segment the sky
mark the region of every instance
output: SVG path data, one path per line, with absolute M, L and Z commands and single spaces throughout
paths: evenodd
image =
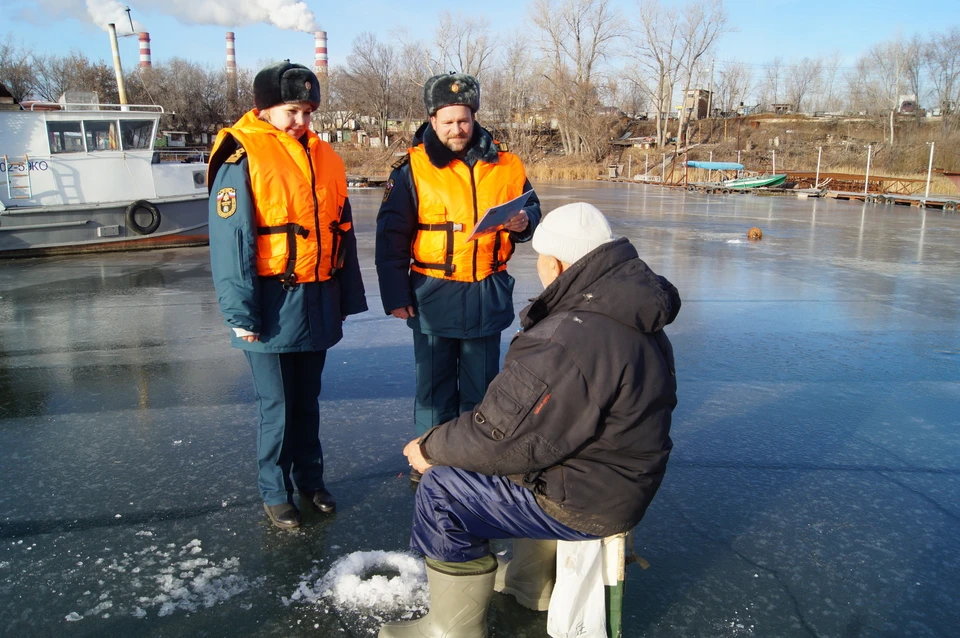
M 468 15 L 488 18 L 495 35 L 534 29 L 527 19 L 529 1 L 493 0 L 467 4 L 422 0 L 416 2 L 369 0 L 362 2 L 322 2 L 315 0 L 133 0 L 125 4 L 114 0 L 0 0 L 0 38 L 12 40 L 39 54 L 65 54 L 77 49 L 92 58 L 111 59 L 109 38 L 99 25 L 114 20 L 121 31 L 131 31 L 125 8 L 129 5 L 136 29 L 149 31 L 154 63 L 178 57 L 216 66 L 225 63 L 225 31 L 236 32 L 237 65 L 255 70 L 265 63 L 286 58 L 312 67 L 314 55 L 313 29 L 327 30 L 330 67 L 345 63 L 355 36 L 367 30 L 383 41 L 393 41 L 398 29 L 404 29 L 412 40 L 432 41 L 440 12 L 467 7 Z M 809 57 L 840 55 L 844 65 L 852 66 L 859 56 L 879 41 L 945 30 L 960 23 L 960 0 L 874 0 L 870 2 L 841 0 L 726 0 L 729 23 L 736 31 L 726 34 L 715 51 L 716 65 L 735 60 L 755 65 L 758 71 L 778 55 L 788 64 Z M 138 39 L 122 36 L 119 48 L 126 71 L 138 64 Z M 628 22 L 637 12 L 637 0 L 611 0 Z M 661 0 L 662 5 L 680 3 Z

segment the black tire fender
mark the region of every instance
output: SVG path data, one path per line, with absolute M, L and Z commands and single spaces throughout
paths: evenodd
M 148 235 L 153 233 L 159 228 L 161 221 L 161 216 L 157 206 L 146 200 L 136 200 L 126 207 L 126 225 L 137 234 L 142 235 Z M 136 218 L 136 214 L 143 211 L 149 213 L 151 217 L 150 222 L 145 226 L 140 224 Z

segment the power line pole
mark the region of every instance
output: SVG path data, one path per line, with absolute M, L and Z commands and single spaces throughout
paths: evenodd
M 709 86 L 707 110 L 707 117 L 708 119 L 712 117 L 712 108 L 713 88 L 715 57 L 711 63 L 711 70 L 710 75 Z M 712 126 L 711 129 L 712 132 Z

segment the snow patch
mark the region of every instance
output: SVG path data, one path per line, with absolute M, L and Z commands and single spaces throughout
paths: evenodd
M 315 568 L 303 578 L 291 596 L 282 600 L 285 605 L 301 601 L 316 603 L 326 599 L 340 610 L 374 612 L 385 615 L 411 617 L 414 612 L 425 612 L 428 602 L 428 593 L 425 568 L 422 560 L 405 552 L 362 551 L 352 553 L 338 559 L 322 577 L 318 578 L 319 571 Z
M 85 591 L 84 596 L 91 607 L 82 613 L 72 612 L 64 618 L 70 622 L 93 616 L 108 618 L 112 614 L 144 618 L 151 615 L 166 616 L 179 611 L 190 612 L 224 602 L 261 584 L 265 578 L 248 579 L 240 573 L 240 561 L 238 557 L 217 558 L 204 556 L 200 539 L 194 539 L 178 548 L 176 543 L 166 544 L 167 551 L 154 544 L 116 556 L 108 556 L 86 561 L 100 577 L 96 581 L 100 588 Z M 137 532 L 135 536 L 151 542 L 154 532 Z M 85 561 L 78 561 L 78 567 L 82 567 Z

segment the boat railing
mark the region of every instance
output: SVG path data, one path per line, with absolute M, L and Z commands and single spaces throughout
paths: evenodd
M 129 111 L 138 112 L 163 113 L 165 112 L 162 106 L 158 105 L 118 104 L 107 104 L 44 102 L 33 102 L 29 104 L 29 110 L 33 111 L 40 110 L 87 111 L 115 111 L 122 112 Z
M 152 163 L 156 164 L 163 163 L 206 163 L 209 161 L 210 151 L 204 148 L 186 148 L 172 149 L 167 148 L 163 149 L 155 149 L 154 152 Z

